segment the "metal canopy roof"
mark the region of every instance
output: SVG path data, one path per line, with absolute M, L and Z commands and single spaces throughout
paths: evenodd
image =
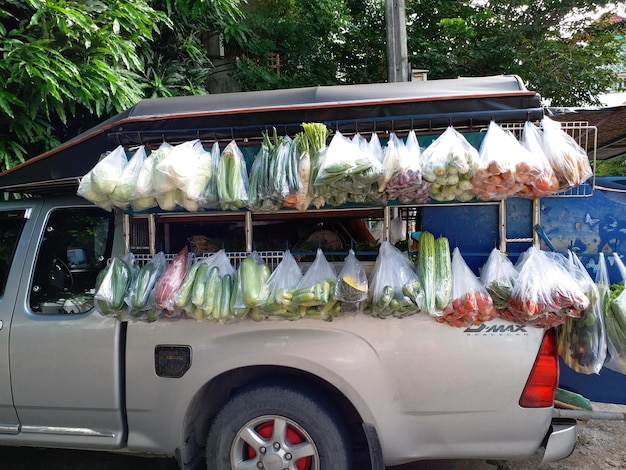
M 0 174 L 0 191 L 26 193 L 74 194 L 80 178 L 96 164 L 101 154 L 120 145 L 128 147 L 141 144 L 156 146 L 164 140 L 172 143 L 198 138 L 206 141 L 260 138 L 263 130 L 273 127 L 290 134 L 300 131 L 302 122 L 322 122 L 331 128 L 344 132 L 410 129 L 435 129 L 447 126 L 482 126 L 493 120 L 500 122 L 519 122 L 529 119 L 540 119 L 543 114 L 538 93 L 526 89 L 519 77 L 510 75 L 410 82 L 332 86 L 150 99 L 142 100 L 132 107 L 51 150 Z

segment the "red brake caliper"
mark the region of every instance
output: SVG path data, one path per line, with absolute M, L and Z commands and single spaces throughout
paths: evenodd
M 304 436 L 296 429 L 288 425 L 286 433 L 286 439 L 288 443 L 293 444 L 301 443 L 305 441 Z M 273 431 L 273 421 L 268 421 L 256 427 L 256 432 L 261 436 L 265 438 L 271 438 Z M 312 457 L 303 457 L 296 462 L 296 466 L 298 470 L 307 470 L 311 468 L 312 462 Z M 256 452 L 251 446 L 247 446 L 247 454 L 248 458 L 253 458 L 256 456 Z

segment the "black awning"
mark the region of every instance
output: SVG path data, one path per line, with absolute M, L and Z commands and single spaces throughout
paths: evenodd
M 79 179 L 96 164 L 101 154 L 120 145 L 130 147 L 141 144 L 156 146 L 165 140 L 172 143 L 198 138 L 206 141 L 260 138 L 263 130 L 275 127 L 282 133 L 300 132 L 302 122 L 321 122 L 332 128 L 346 133 L 406 129 L 440 129 L 450 125 L 457 127 L 487 125 L 491 119 L 500 122 L 522 122 L 527 119 L 540 119 L 543 114 L 538 93 L 527 90 L 518 76 L 494 76 L 411 82 L 332 86 L 150 99 L 142 100 L 134 106 L 55 148 L 0 174 L 0 191 L 74 194 Z

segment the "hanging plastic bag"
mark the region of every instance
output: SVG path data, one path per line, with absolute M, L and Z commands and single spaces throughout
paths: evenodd
M 563 131 L 559 122 L 554 121 L 545 116 L 542 120 L 544 152 L 559 182 L 559 190 L 566 190 L 579 185 L 583 183 L 593 175 L 593 174 L 587 153 L 570 135 Z
M 156 306 L 161 309 L 163 316 L 170 318 L 180 316 L 183 311 L 175 306 L 175 295 L 178 291 L 193 260 L 193 255 L 189 253 L 188 247 L 185 246 L 177 253 L 169 264 L 157 283 L 155 294 Z
M 517 181 L 517 164 L 529 159 L 529 153 L 510 132 L 504 129 L 492 120 L 479 148 L 479 166 L 470 179 L 472 186 L 472 191 L 479 200 L 487 201 L 492 200 L 502 200 L 515 195 L 523 189 L 523 185 Z
M 385 180 L 379 188 L 380 192 L 384 190 L 389 200 L 397 200 L 403 204 L 414 203 L 425 203 L 430 197 L 429 193 L 431 184 L 422 179 L 421 162 L 421 152 L 415 132 L 411 129 L 404 144 L 395 134 L 391 133 L 385 152 L 385 159 L 383 164 L 385 171 Z
M 267 296 L 261 304 L 250 312 L 250 318 L 256 321 L 261 321 L 266 318 L 275 319 L 285 319 L 294 320 L 300 317 L 298 312 L 298 308 L 292 302 L 294 292 L 303 275 L 300 267 L 289 250 L 285 250 L 281 261 L 273 271 L 267 281 Z
M 233 139 L 223 151 L 218 164 L 217 186 L 220 206 L 222 210 L 238 210 L 243 208 L 249 203 L 249 183 L 247 169 L 243 154 Z
M 532 198 L 548 196 L 558 191 L 559 187 L 559 182 L 545 154 L 543 146 L 543 135 L 541 130 L 536 125 L 529 121 L 525 122 L 520 142 L 529 152 L 529 160 L 518 164 L 517 173 L 517 177 L 518 181 L 524 184 L 524 189 L 517 194 L 520 197 Z
M 535 247 L 527 249 L 525 256 L 521 256 L 516 267 L 519 272 L 518 278 L 508 303 L 510 311 L 519 319 L 520 323 L 546 329 L 563 324 L 570 317 L 579 317 L 589 304 L 589 300 L 577 281 L 570 273 L 567 267 L 568 261 L 559 253 L 547 253 Z
M 118 146 L 112 151 L 104 155 L 99 161 L 82 179 L 78 189 L 77 194 L 104 209 L 111 210 L 113 204 L 111 198 L 124 169 L 128 162 L 126 154 L 122 146 Z
M 113 257 L 109 265 L 100 272 L 96 281 L 96 289 L 94 297 L 96 307 L 102 315 L 109 316 L 113 316 L 121 319 L 128 309 L 125 300 L 134 278 L 136 271 L 134 260 L 134 256 L 132 252 L 122 256 L 117 256 Z
M 230 307 L 233 317 L 237 319 L 242 319 L 246 317 L 251 309 L 257 308 L 264 303 L 269 294 L 267 282 L 271 274 L 269 268 L 257 251 L 253 251 L 252 253 L 242 260 L 237 269 L 234 277 L 233 290 Z
M 359 188 L 359 192 L 365 197 L 372 194 L 372 200 L 379 200 L 373 197 L 377 193 L 379 181 L 383 172 L 383 164 L 380 160 L 378 155 L 372 152 L 375 148 L 375 144 L 371 146 L 365 137 L 361 134 L 357 132 L 352 139 L 353 144 L 357 145 L 359 150 L 369 163 L 369 168 L 354 175 L 354 184 L 355 188 Z
M 265 138 L 264 138 L 252 164 L 249 175 L 249 207 L 254 210 L 261 211 L 271 211 L 279 209 L 270 196 L 269 182 L 270 164 L 270 150 Z
M 622 278 L 620 282 L 611 284 L 609 290 L 608 296 L 609 298 L 608 307 L 605 307 L 605 323 L 607 338 L 608 357 L 605 363 L 606 367 L 618 373 L 626 374 L 626 291 L 624 288 L 624 281 L 626 281 L 626 269 L 618 253 L 614 253 L 613 257 L 618 268 Z
M 149 321 L 153 321 L 158 318 L 160 311 L 156 306 L 155 289 L 158 280 L 167 267 L 167 261 L 163 252 L 159 252 L 153 256 L 150 260 L 139 269 L 133 281 L 127 296 L 125 300 L 130 309 L 129 314 L 133 317 L 143 319 Z
M 513 321 L 517 321 L 508 310 L 508 301 L 511 295 L 519 273 L 508 256 L 497 248 L 493 248 L 485 264 L 480 271 L 480 279 L 482 283 L 491 297 L 494 305 L 500 317 Z
M 557 329 L 557 345 L 559 354 L 566 365 L 577 372 L 585 374 L 598 374 L 603 366 L 607 355 L 606 333 L 604 321 L 604 302 L 600 294 L 599 288 L 589 274 L 577 255 L 570 251 L 569 258 L 572 265 L 571 272 L 578 281 L 589 300 L 589 306 L 582 311 L 580 317 L 569 319 Z
M 439 311 L 435 310 L 433 314 L 438 322 L 457 327 L 465 327 L 471 325 L 478 325 L 495 318 L 497 314 L 491 298 L 483 285 L 466 263 L 461 254 L 459 248 L 455 247 L 453 251 L 451 264 L 452 278 L 451 300 L 443 310 Z
M 385 240 L 381 244 L 374 268 L 371 274 L 367 313 L 380 318 L 386 318 L 391 316 L 402 317 L 419 312 L 423 296 L 419 280 L 413 264 L 406 254 L 402 252 Z
M 335 297 L 338 301 L 348 303 L 357 303 L 362 302 L 367 299 L 368 291 L 368 280 L 363 266 L 356 256 L 354 250 L 350 249 L 347 256 L 345 257 L 341 271 L 339 273 L 335 286 Z
M 467 141 L 465 137 L 450 125 L 441 135 L 426 148 L 422 154 L 422 178 L 433 184 L 430 189 L 430 197 L 437 201 L 451 201 L 455 200 L 463 202 L 473 199 L 474 195 L 471 191 L 472 186 L 470 179 L 478 167 L 478 151 Z
M 219 199 L 217 189 L 217 176 L 219 161 L 221 154 L 218 142 L 216 140 L 211 147 L 210 156 L 210 163 L 211 171 L 203 194 L 201 198 L 201 207 L 209 209 L 215 209 L 219 207 Z
M 155 169 L 155 161 L 154 152 L 144 158 L 136 180 L 134 197 L 131 203 L 133 210 L 140 211 L 148 209 L 156 206 L 157 202 L 154 196 L 154 186 L 153 177 Z
M 146 157 L 145 146 L 140 146 L 128 161 L 119 177 L 119 179 L 111 196 L 114 205 L 122 209 L 126 208 L 136 197 L 136 192 L 137 182 Z
M 169 154 L 173 149 L 175 147 L 165 141 L 151 154 L 154 159 L 153 165 L 154 171 L 153 176 L 153 184 L 154 196 L 159 207 L 164 210 L 175 210 L 177 203 L 177 196 L 178 190 L 176 184 L 166 173 L 157 170 L 157 167 Z
M 292 301 L 293 305 L 298 307 L 298 312 L 301 317 L 329 320 L 338 315 L 340 311 L 340 306 L 335 297 L 335 283 L 337 276 L 335 269 L 327 260 L 321 248 L 317 248 L 316 256 L 313 262 L 301 279 L 293 293 L 293 297 Z

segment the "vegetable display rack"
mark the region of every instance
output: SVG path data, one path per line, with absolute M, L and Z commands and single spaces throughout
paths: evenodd
M 167 235 L 170 223 L 199 221 L 229 223 L 237 223 L 243 227 L 242 237 L 245 241 L 245 251 L 232 251 L 227 253 L 235 266 L 254 249 L 254 240 L 253 227 L 254 223 L 268 218 L 283 219 L 312 216 L 355 217 L 380 220 L 383 225 L 383 239 L 388 240 L 390 235 L 390 222 L 393 214 L 401 216 L 411 227 L 418 207 L 494 205 L 498 206 L 500 251 L 507 252 L 507 243 L 530 243 L 539 248 L 541 240 L 536 228 L 540 226 L 540 199 L 532 199 L 532 225 L 529 229 L 527 237 L 509 237 L 507 233 L 507 199 L 497 201 L 443 202 L 432 202 L 404 204 L 395 203 L 387 206 L 329 207 L 299 211 L 289 209 L 276 211 L 271 214 L 244 209 L 237 211 L 166 212 L 130 214 L 124 214 L 125 251 L 136 253 L 136 260 L 140 263 L 147 261 L 158 251 L 163 251 L 162 241 L 157 243 L 157 224 L 162 224 Z M 597 128 L 585 122 L 561 122 L 561 129 L 572 137 L 589 156 L 593 170 L 596 166 Z M 568 190 L 546 197 L 588 197 L 593 195 L 595 184 L 595 171 L 593 176 L 583 184 Z M 283 251 L 263 251 L 257 251 L 271 267 L 275 267 L 282 259 Z M 519 139 L 523 131 L 524 123 L 498 123 L 501 127 L 509 131 Z M 487 131 L 485 126 L 480 132 Z

